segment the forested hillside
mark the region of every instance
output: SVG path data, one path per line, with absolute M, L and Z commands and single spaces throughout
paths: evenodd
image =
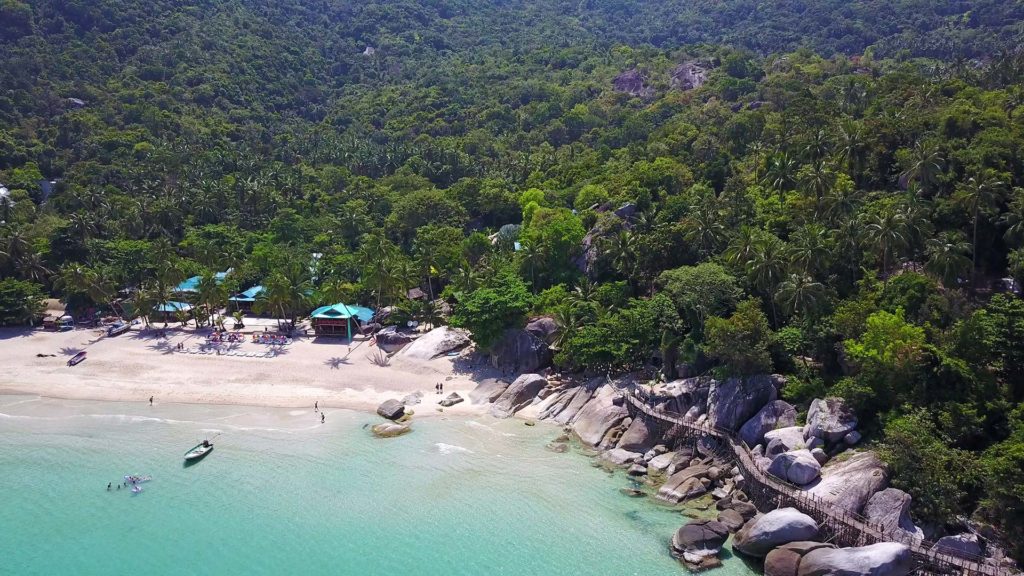
M 153 307 L 186 275 L 204 274 L 203 301 L 214 305 L 227 298 L 208 275 L 233 266 L 230 287 L 267 286 L 267 308 L 297 315 L 344 297 L 372 306 L 393 305 L 415 318 L 438 322 L 439 307 L 405 299 L 406 290 L 417 286 L 453 307 L 452 323 L 470 328 L 482 349 L 531 314 L 551 315 L 559 327 L 557 366 L 573 373 L 659 366 L 664 372 L 785 373 L 785 398 L 800 406 L 826 393 L 847 398 L 892 465 L 895 485 L 912 492 L 918 521 L 941 523 L 963 514 L 997 525 L 1019 546 L 1024 539 L 1024 307 L 1016 292 L 1024 277 L 1024 56 L 1018 51 L 1024 11 L 1020 2 L 744 1 L 418 2 L 358 3 L 317 1 L 0 1 L 0 288 L 0 324 L 27 322 L 44 293 L 60 296 L 74 309 L 103 306 L 125 288 L 139 311 Z

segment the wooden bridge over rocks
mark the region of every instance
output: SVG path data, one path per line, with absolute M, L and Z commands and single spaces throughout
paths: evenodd
M 813 518 L 818 524 L 825 541 L 844 547 L 864 546 L 881 542 L 898 542 L 909 546 L 917 574 L 932 574 L 974 576 L 1010 576 L 1012 572 L 994 565 L 982 557 L 968 557 L 960 553 L 944 552 L 931 542 L 920 540 L 901 530 L 888 530 L 862 516 L 834 506 L 828 502 L 762 470 L 756 464 L 748 446 L 732 431 L 712 426 L 706 423 L 699 424 L 680 415 L 655 408 L 635 392 L 624 391 L 630 416 L 639 417 L 652 424 L 663 435 L 671 430 L 683 437 L 698 441 L 710 441 L 712 450 L 719 459 L 732 462 L 737 466 L 744 479 L 743 491 L 757 508 L 763 511 L 790 506 Z

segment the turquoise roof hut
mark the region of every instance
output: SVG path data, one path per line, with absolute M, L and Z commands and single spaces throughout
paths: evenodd
M 352 338 L 352 321 L 356 320 L 357 329 L 360 324 L 369 322 L 374 314 L 373 310 L 361 306 L 339 303 L 320 307 L 311 312 L 310 317 L 316 336 L 339 336 L 345 334 L 350 341 Z
M 261 285 L 256 285 L 229 298 L 229 301 L 234 303 L 237 309 L 246 311 L 250 310 L 257 299 L 263 292 L 266 289 Z
M 175 287 L 175 293 L 194 293 L 198 291 L 198 287 L 202 277 L 197 275 L 189 278 L 183 281 Z M 227 271 L 217 272 L 214 275 L 215 281 L 219 284 L 223 282 L 232 269 L 230 267 Z

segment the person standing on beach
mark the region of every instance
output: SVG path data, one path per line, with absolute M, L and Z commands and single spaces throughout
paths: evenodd
M 325 421 L 324 413 L 321 412 L 321 423 L 323 424 Z
M 153 404 L 154 398 L 151 394 L 151 398 L 150 396 L 149 401 L 150 406 L 154 405 Z
M 315 412 L 318 411 L 318 401 L 315 401 L 314 410 Z

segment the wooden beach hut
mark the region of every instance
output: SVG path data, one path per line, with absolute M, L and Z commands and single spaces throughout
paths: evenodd
M 245 312 L 251 312 L 255 302 L 260 295 L 264 291 L 264 287 L 261 285 L 256 285 L 229 298 L 229 301 L 235 305 L 236 309 Z
M 154 306 L 153 310 L 157 315 L 157 317 L 161 319 L 166 323 L 172 321 L 177 321 L 176 313 L 180 312 L 190 312 L 193 308 L 192 304 L 186 302 L 168 301 Z
M 332 305 L 319 307 L 310 314 L 311 322 L 316 336 L 346 336 L 350 341 L 352 338 L 353 322 L 357 330 L 361 324 L 369 322 L 373 316 L 373 310 L 364 307 L 340 303 Z

